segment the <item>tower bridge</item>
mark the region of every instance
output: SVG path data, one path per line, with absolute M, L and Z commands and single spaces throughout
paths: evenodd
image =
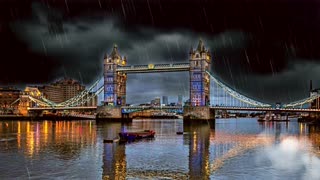
M 121 57 L 115 44 L 112 51 L 110 55 L 106 54 L 104 58 L 104 101 L 105 105 L 122 105 L 122 106 L 126 104 L 126 89 L 127 73 L 142 73 L 165 72 L 189 71 L 190 78 L 190 98 L 192 106 L 205 106 L 209 105 L 210 101 L 210 75 L 206 72 L 210 70 L 211 59 L 211 55 L 208 49 L 205 48 L 203 43 L 200 39 L 197 49 L 192 48 L 189 53 L 189 63 L 160 64 L 137 65 L 127 66 L 127 61 L 126 57 Z
M 116 45 L 113 48 L 110 54 L 105 54 L 103 62 L 103 77 L 94 82 L 91 86 L 74 97 L 62 103 L 55 103 L 43 97 L 39 92 L 32 90 L 27 93 L 22 93 L 19 98 L 13 103 L 19 103 L 19 109 L 26 114 L 30 111 L 53 110 L 74 110 L 89 109 L 96 110 L 100 118 L 112 119 L 113 118 L 120 119 L 131 112 L 149 108 L 138 106 L 126 106 L 127 92 L 127 74 L 140 73 L 157 73 L 189 71 L 189 97 L 190 99 L 189 104 L 183 107 L 159 107 L 157 108 L 175 111 L 183 108 L 184 118 L 187 119 L 193 118 L 203 120 L 214 119 L 214 111 L 219 109 L 228 110 L 259 111 L 273 111 L 310 112 L 319 112 L 319 108 L 305 108 L 305 106 L 315 101 L 320 99 L 320 95 L 316 94 L 312 94 L 308 97 L 294 102 L 282 105 L 281 109 L 272 107 L 272 105 L 255 100 L 234 90 L 218 79 L 210 69 L 212 58 L 210 51 L 206 48 L 200 39 L 196 49 L 191 48 L 189 52 L 189 62 L 161 64 L 127 65 L 127 57 L 121 56 Z M 103 95 L 103 105 L 98 107 L 95 105 L 87 105 L 89 101 L 99 95 Z M 158 107 L 152 107 L 154 110 Z

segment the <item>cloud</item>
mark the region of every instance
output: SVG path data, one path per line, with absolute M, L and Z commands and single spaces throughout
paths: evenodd
M 189 31 L 172 31 L 168 32 L 158 31 L 154 29 L 140 28 L 129 32 L 121 27 L 115 18 L 110 18 L 88 21 L 82 18 L 66 21 L 62 21 L 58 23 L 62 28 L 62 32 L 50 31 L 54 22 L 46 21 L 47 14 L 38 7 L 40 6 L 35 6 L 35 11 L 38 21 L 27 21 L 17 23 L 13 26 L 21 40 L 27 43 L 34 52 L 41 53 L 54 58 L 60 66 L 56 71 L 56 76 L 66 75 L 77 78 L 81 77 L 85 83 L 89 84 L 102 74 L 102 66 L 103 55 L 110 52 L 114 43 L 118 44 L 120 54 L 127 56 L 128 64 L 170 63 L 179 62 L 188 62 L 188 52 L 191 46 L 196 47 L 199 37 L 199 35 Z M 173 95 L 182 94 L 188 97 L 188 83 L 189 85 L 188 73 L 168 73 L 166 74 L 154 74 L 130 75 L 128 83 L 128 93 L 140 92 L 144 90 L 149 92 L 150 96 Z M 210 37 L 206 35 L 201 35 L 207 45 L 217 49 L 224 47 L 242 46 L 240 42 L 245 40 L 243 32 L 234 32 L 229 32 L 223 33 L 216 37 Z M 234 42 L 228 41 L 231 37 L 240 37 L 235 39 Z M 147 82 L 150 84 L 143 84 Z
M 190 30 L 180 29 L 173 29 L 169 31 L 148 28 L 141 26 L 130 30 L 126 29 L 116 17 L 89 19 L 85 17 L 70 18 L 66 20 L 62 19 L 61 13 L 52 10 L 48 13 L 43 6 L 33 5 L 36 19 L 14 23 L 12 27 L 20 39 L 26 43 L 33 52 L 49 56 L 54 60 L 58 67 L 54 69 L 55 73 L 47 74 L 52 80 L 67 75 L 81 80 L 88 85 L 102 75 L 103 54 L 110 53 L 114 43 L 118 44 L 120 54 L 127 56 L 128 64 L 170 63 L 175 62 L 188 62 L 188 52 L 191 46 L 196 47 L 199 38 L 202 38 L 213 55 L 213 62 L 212 69 L 214 74 L 231 86 L 244 94 L 264 102 L 274 103 L 279 101 L 284 102 L 306 97 L 309 79 L 315 79 L 315 75 L 319 74 L 320 65 L 316 63 L 303 64 L 305 61 L 291 60 L 285 70 L 271 74 L 256 74 L 250 65 L 251 60 L 247 61 L 245 52 L 254 37 L 252 34 L 237 30 L 230 30 L 214 35 L 196 33 Z M 187 90 L 189 82 L 188 73 L 165 73 L 152 75 L 150 74 L 130 75 L 128 83 L 128 92 L 132 94 L 136 92 L 147 91 L 152 96 L 160 96 L 168 94 L 176 95 L 181 94 L 188 96 Z
M 276 73 L 272 75 L 262 75 L 250 74 L 245 76 L 245 79 L 241 80 L 241 76 L 234 80 L 234 86 L 238 87 L 238 91 L 242 92 L 247 95 L 255 97 L 262 101 L 267 100 L 266 102 L 274 104 L 277 102 L 291 102 L 308 97 L 309 95 L 309 80 L 316 80 L 320 75 L 320 64 L 313 62 L 307 62 L 300 59 L 295 59 L 290 62 L 287 69 L 279 73 Z M 319 81 L 314 81 L 314 87 L 319 87 L 320 83 Z

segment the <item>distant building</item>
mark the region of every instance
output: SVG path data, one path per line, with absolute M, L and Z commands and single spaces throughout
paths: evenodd
M 48 85 L 40 87 L 39 86 L 39 90 L 43 93 L 44 97 L 54 102 L 59 103 L 64 101 L 64 93 L 62 91 L 61 86 L 55 85 Z
M 162 104 L 167 105 L 168 105 L 168 96 L 162 96 Z
M 185 100 L 185 106 L 191 106 L 191 102 L 189 98 L 186 102 Z
M 0 108 L 10 107 L 13 102 L 18 99 L 20 94 L 20 90 L 17 89 L 13 87 L 0 87 Z M 18 103 L 14 104 L 11 106 L 18 106 Z
M 160 97 L 156 97 L 155 100 L 155 105 L 160 106 L 161 104 L 161 102 Z
M 158 106 L 162 105 L 161 104 L 160 97 L 156 97 L 155 99 L 151 100 L 151 105 Z
M 178 100 L 177 104 L 178 106 L 182 106 L 182 100 L 183 102 L 182 98 L 183 100 L 182 95 L 178 95 Z
M 319 88 L 317 89 L 313 89 L 312 85 L 312 81 L 310 81 L 310 97 L 319 95 L 320 94 L 320 90 Z M 310 108 L 315 109 L 320 109 L 320 98 L 316 98 L 318 99 L 313 100 L 310 105 Z
M 98 104 L 98 96 L 95 96 L 94 93 L 90 92 L 91 93 L 88 93 L 89 98 L 90 96 L 94 98 L 90 98 L 90 100 L 85 103 L 84 106 L 97 106 Z
M 49 85 L 47 85 L 39 87 L 39 91 L 40 90 L 44 97 L 56 103 L 60 103 L 65 101 L 75 96 L 84 90 L 85 90 L 85 86 L 82 85 L 77 81 L 73 79 L 68 78 L 64 78 L 60 80 Z

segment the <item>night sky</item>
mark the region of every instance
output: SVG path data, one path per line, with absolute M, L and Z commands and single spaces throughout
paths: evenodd
M 26 85 L 48 83 L 64 76 L 72 77 L 88 85 L 94 82 L 102 74 L 103 54 L 111 52 L 113 44 L 117 44 L 121 55 L 127 56 L 128 64 L 170 63 L 177 62 L 188 62 L 188 53 L 191 46 L 195 48 L 200 37 L 213 54 L 212 72 L 220 79 L 231 87 L 244 94 L 267 103 L 286 102 L 300 99 L 308 96 L 309 80 L 314 80 L 314 87 L 320 87 L 320 1 L 302 0 L 147 0 L 40 0 L 36 1 L 26 0 L 0 0 L 0 48 L 1 58 L 0 75 L 0 85 L 6 86 L 11 85 L 22 88 Z M 181 94 L 188 96 L 189 77 L 187 71 L 178 73 L 129 75 L 127 92 L 129 101 L 147 99 L 157 96 L 167 95 L 174 96 Z M 141 96 L 142 91 L 146 92 Z

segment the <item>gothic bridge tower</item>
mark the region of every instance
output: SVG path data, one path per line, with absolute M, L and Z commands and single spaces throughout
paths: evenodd
M 202 40 L 199 40 L 198 48 L 194 50 L 191 46 L 190 53 L 190 98 L 191 106 L 206 106 L 210 105 L 210 78 L 206 71 L 210 71 L 211 57 L 209 50 L 205 48 L 203 43 Z
M 121 57 L 118 51 L 117 45 L 114 45 L 113 49 L 110 55 L 106 54 L 105 53 L 104 62 L 104 104 L 108 106 L 121 106 L 126 104 L 126 86 L 127 74 L 123 72 L 117 72 L 117 68 L 121 66 L 125 66 L 127 63 L 126 57 Z

